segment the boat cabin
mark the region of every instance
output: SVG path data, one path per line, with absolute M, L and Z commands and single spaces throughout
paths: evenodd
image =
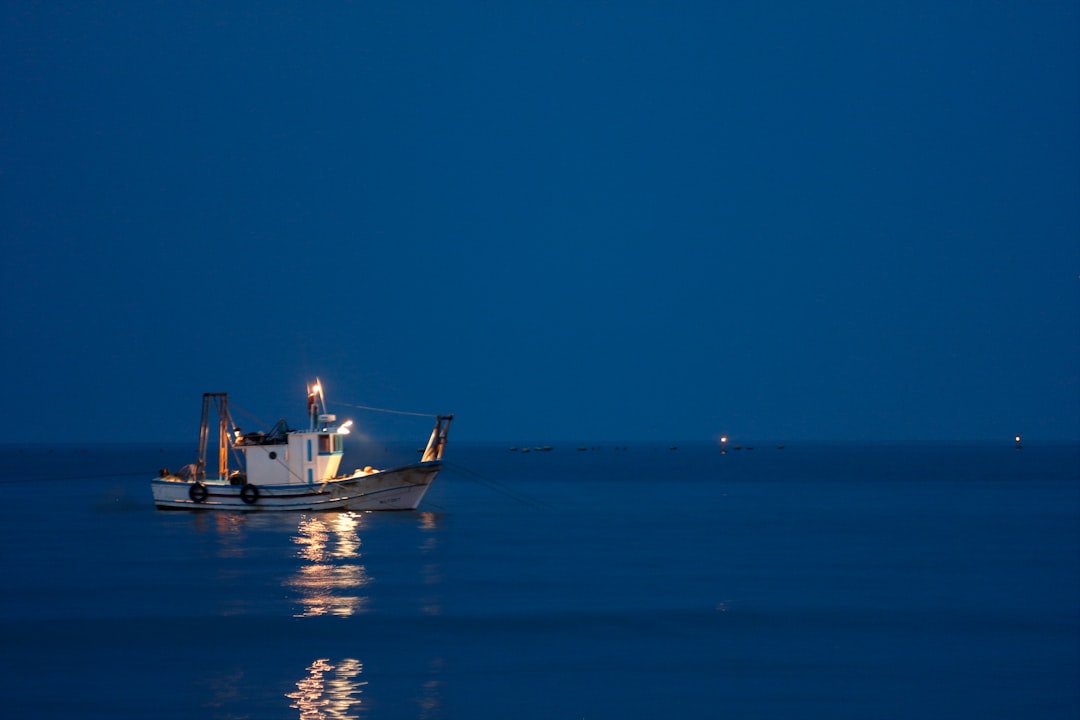
M 263 484 L 281 484 L 298 483 L 314 485 L 336 476 L 343 456 L 343 435 L 335 430 L 329 430 L 318 432 L 291 432 L 286 437 L 286 442 L 278 444 L 237 445 L 244 452 L 247 476 L 253 481 Z

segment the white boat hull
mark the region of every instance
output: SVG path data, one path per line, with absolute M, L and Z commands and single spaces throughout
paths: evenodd
M 162 509 L 268 511 L 367 510 L 412 510 L 416 509 L 441 468 L 441 461 L 435 460 L 379 472 L 334 478 L 322 483 L 310 484 L 294 483 L 270 485 L 234 485 L 223 479 L 195 482 L 172 477 L 153 479 L 152 489 L 155 505 Z

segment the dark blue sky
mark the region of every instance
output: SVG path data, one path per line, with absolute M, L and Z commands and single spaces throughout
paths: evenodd
M 331 3 L 4 3 L 0 39 L 1 374 L 7 383 L 0 434 L 7 441 L 194 441 L 202 391 L 228 391 L 236 404 L 265 421 L 303 416 L 305 382 L 319 374 L 333 401 L 428 412 L 456 412 L 455 440 L 710 441 L 722 432 L 747 441 L 939 441 L 1080 440 L 1080 6 L 1075 2 L 915 2 L 888 3 L 633 2 Z M 427 422 L 348 412 L 375 437 L 426 436 Z

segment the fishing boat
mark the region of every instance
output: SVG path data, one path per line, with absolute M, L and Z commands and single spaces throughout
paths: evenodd
M 415 510 L 440 471 L 452 415 L 439 415 L 419 462 L 389 469 L 366 466 L 349 474 L 338 474 L 352 420 L 338 424 L 336 415 L 327 413 L 321 382 L 308 386 L 306 430 L 291 430 L 283 418 L 268 432 L 243 433 L 231 419 L 227 393 L 204 393 L 197 461 L 174 473 L 164 468 L 150 481 L 155 505 L 160 509 L 270 511 L 357 510 Z M 208 476 L 206 462 L 207 446 L 211 431 L 211 414 L 217 411 L 218 463 L 216 477 Z M 236 458 L 238 469 L 230 469 L 230 454 Z

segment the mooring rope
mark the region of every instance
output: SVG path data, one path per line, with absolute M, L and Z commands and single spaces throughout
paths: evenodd
M 424 413 L 396 410 L 353 404 L 336 400 L 331 404 L 347 406 L 353 408 L 377 412 L 410 416 L 433 418 L 437 418 L 438 414 L 428 413 Z

